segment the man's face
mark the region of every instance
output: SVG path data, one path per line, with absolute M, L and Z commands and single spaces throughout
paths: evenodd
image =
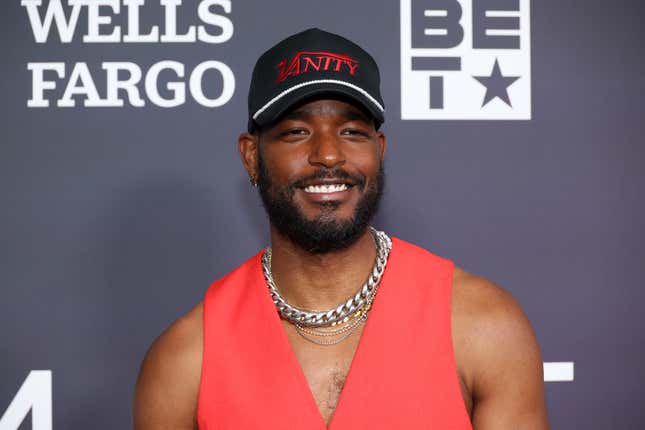
M 336 100 L 317 100 L 297 107 L 268 129 L 260 133 L 258 153 L 258 184 L 263 203 L 272 224 L 278 231 L 302 248 L 313 253 L 323 253 L 346 248 L 356 241 L 364 232 L 376 212 L 384 186 L 383 157 L 385 146 L 384 136 L 375 130 L 373 122 L 370 117 L 351 104 Z

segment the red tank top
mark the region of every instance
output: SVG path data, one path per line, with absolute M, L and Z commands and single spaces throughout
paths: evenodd
M 461 395 L 453 351 L 450 318 L 450 304 L 453 263 L 401 240 L 394 239 L 387 267 L 357 348 L 329 429 L 335 430 L 376 429 L 411 429 L 472 430 Z M 204 298 L 204 350 L 198 408 L 198 423 L 201 430 L 228 429 L 306 429 L 323 430 L 327 428 L 282 326 L 264 281 L 259 253 L 210 287 Z

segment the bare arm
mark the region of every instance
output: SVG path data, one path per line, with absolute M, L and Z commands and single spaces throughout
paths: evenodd
M 203 328 L 202 323 L 203 308 L 201 304 L 175 322 L 155 340 L 144 358 L 136 385 L 134 405 L 134 430 L 195 430 L 196 428 L 197 405 L 201 372 Z
M 529 321 L 519 305 L 510 295 L 486 280 L 457 270 L 455 275 L 453 295 L 453 335 L 457 364 L 464 383 L 472 401 L 471 417 L 474 430 L 549 430 L 544 396 L 543 365 L 540 350 Z

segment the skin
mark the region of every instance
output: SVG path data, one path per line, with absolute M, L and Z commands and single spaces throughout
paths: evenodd
M 542 359 L 531 325 L 517 302 L 507 293 L 487 280 L 456 268 L 454 273 L 451 305 L 452 335 L 459 381 L 466 409 L 475 430 L 542 430 L 549 429 L 543 391 Z M 335 100 L 319 100 L 307 104 L 259 135 L 241 134 L 238 146 L 243 164 L 250 176 L 257 176 L 257 156 L 261 150 L 274 186 L 279 186 L 323 168 L 339 167 L 373 180 L 387 148 L 385 137 L 361 111 L 349 104 Z M 144 359 L 136 388 L 134 408 L 134 426 L 135 430 L 168 429 L 195 429 L 201 365 L 203 330 L 202 324 L 203 308 L 201 303 L 171 325 L 152 345 Z M 371 269 L 375 256 L 374 246 L 368 232 L 344 251 L 318 255 L 309 254 L 271 228 L 274 277 L 284 297 L 295 306 L 313 309 L 331 308 L 353 294 Z M 323 417 L 329 423 L 362 331 L 361 326 L 348 339 L 333 347 L 321 347 L 302 340 L 289 323 L 282 323 Z M 339 198 L 340 203 L 333 216 L 343 218 L 350 217 L 362 191 L 353 186 Z M 313 219 L 321 211 L 314 198 L 299 190 L 294 193 L 294 200 L 305 216 Z

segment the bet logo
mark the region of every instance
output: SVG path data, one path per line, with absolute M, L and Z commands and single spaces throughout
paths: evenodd
M 401 0 L 401 118 L 406 120 L 531 120 L 530 0 Z

